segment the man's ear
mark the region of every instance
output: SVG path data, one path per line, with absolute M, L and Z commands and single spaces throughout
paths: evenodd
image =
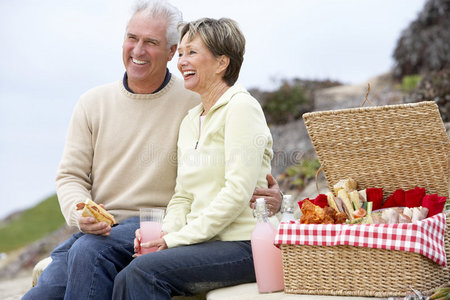
M 174 56 L 177 49 L 177 45 L 173 45 L 169 48 L 169 52 L 168 61 L 171 61 L 173 57 Z
M 227 56 L 223 55 L 218 58 L 218 60 L 219 66 L 217 72 L 218 73 L 225 72 L 227 68 L 228 67 L 230 62 L 230 58 Z

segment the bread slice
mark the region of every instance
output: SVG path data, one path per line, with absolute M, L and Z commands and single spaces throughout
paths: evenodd
M 333 193 L 331 192 L 327 192 L 329 193 L 326 193 L 328 205 L 334 209 L 335 209 L 338 214 L 340 211 L 337 206 L 336 202 L 335 202 Z
M 81 215 L 84 217 L 93 217 L 95 218 L 97 222 L 104 222 L 108 224 L 110 226 L 114 225 L 116 222 L 113 215 L 112 215 L 99 205 L 94 202 L 90 199 L 89 198 L 83 203 L 78 203 L 77 206 L 77 210 L 82 209 Z
M 367 200 L 367 198 L 366 189 L 364 189 L 357 192 L 360 194 L 360 198 L 361 202 L 366 202 Z
M 344 208 L 347 215 L 350 220 L 354 219 L 353 218 L 353 215 L 354 209 L 348 194 L 344 189 L 340 189 L 338 192 L 338 197 L 342 200 L 344 204 Z
M 361 206 L 360 195 L 358 191 L 355 190 L 350 192 L 350 198 L 355 210 L 357 210 L 362 207 Z
M 347 192 L 349 192 L 356 189 L 357 185 L 357 183 L 354 179 L 350 178 L 346 179 L 344 179 L 337 182 L 333 187 L 335 194 L 338 195 L 339 190 L 344 190 Z

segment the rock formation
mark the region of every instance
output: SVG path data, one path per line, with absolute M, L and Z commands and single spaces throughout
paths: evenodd
M 394 76 L 399 79 L 406 75 L 419 74 L 431 71 L 438 71 L 450 66 L 450 0 L 428 0 L 423 9 L 419 14 L 417 19 L 410 24 L 410 26 L 403 31 L 399 39 L 395 50 L 393 56 L 396 62 L 394 70 Z

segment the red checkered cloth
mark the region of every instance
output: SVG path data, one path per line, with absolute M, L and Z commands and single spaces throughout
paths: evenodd
M 301 224 L 297 221 L 288 223 L 281 223 L 278 228 L 278 232 L 273 243 L 277 245 L 284 244 L 328 246 L 341 245 L 346 245 L 413 252 L 421 254 L 442 266 L 447 265 L 444 243 L 444 236 L 446 225 L 446 219 L 444 213 L 440 213 L 433 216 L 414 223 L 392 224 Z

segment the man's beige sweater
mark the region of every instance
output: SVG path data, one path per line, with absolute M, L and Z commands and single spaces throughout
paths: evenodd
M 76 203 L 82 202 L 88 197 L 100 204 L 104 204 L 107 210 L 113 214 L 118 222 L 128 217 L 137 216 L 140 207 L 166 207 L 173 194 L 176 179 L 177 161 L 177 151 L 176 147 L 179 126 L 187 111 L 199 103 L 198 95 L 184 89 L 182 81 L 173 75 L 170 81 L 161 91 L 154 94 L 135 94 L 128 92 L 120 81 L 95 88 L 82 95 L 74 110 L 68 131 L 65 147 L 56 178 L 57 193 L 62 212 L 69 225 L 78 226 L 79 211 L 75 209 Z

